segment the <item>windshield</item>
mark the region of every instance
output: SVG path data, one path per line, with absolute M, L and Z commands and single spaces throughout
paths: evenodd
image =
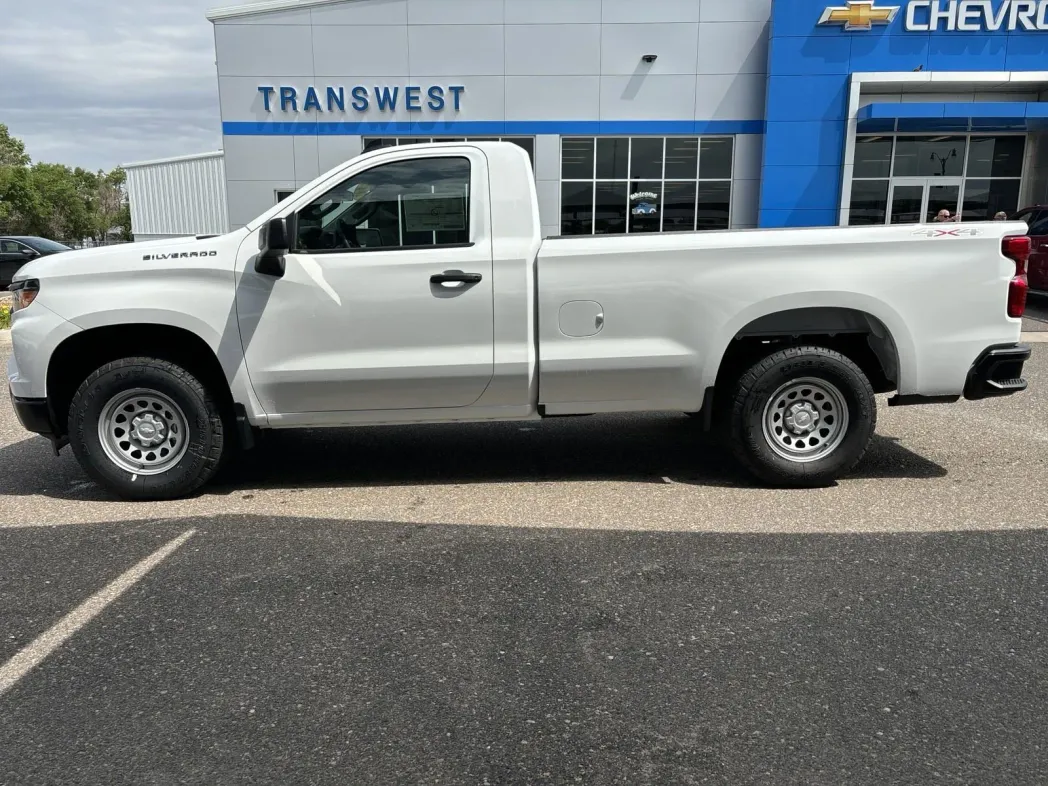
M 44 251 L 56 253 L 72 250 L 71 248 L 62 244 L 43 238 L 34 238 L 26 243 L 39 251 Z

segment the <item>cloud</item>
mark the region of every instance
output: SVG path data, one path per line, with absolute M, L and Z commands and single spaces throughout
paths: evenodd
M 136 0 L 99 0 L 55 5 L 18 0 L 19 11 L 5 16 L 4 44 L 0 49 L 0 121 L 9 125 L 12 134 L 23 139 L 34 161 L 46 161 L 106 170 L 120 163 L 213 150 L 221 146 L 213 29 L 204 12 L 217 4 L 214 0 Z

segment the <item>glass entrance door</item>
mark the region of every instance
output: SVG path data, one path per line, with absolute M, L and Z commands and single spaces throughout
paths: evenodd
M 914 224 L 922 222 L 924 200 L 925 196 L 925 186 L 923 182 L 914 184 L 901 182 L 897 182 L 892 185 L 890 196 L 890 224 Z
M 932 223 L 942 210 L 947 210 L 952 218 L 959 210 L 961 191 L 961 178 L 897 178 L 891 183 L 889 211 L 890 224 L 903 224 Z

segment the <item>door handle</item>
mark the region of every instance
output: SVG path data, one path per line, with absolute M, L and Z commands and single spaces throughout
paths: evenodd
M 440 274 L 435 274 L 430 277 L 430 282 L 434 284 L 441 285 L 451 283 L 474 284 L 478 283 L 482 281 L 482 275 L 477 273 L 465 273 L 455 270 L 450 270 Z

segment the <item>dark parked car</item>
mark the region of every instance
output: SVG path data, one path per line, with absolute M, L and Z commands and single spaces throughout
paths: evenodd
M 1031 239 L 1031 253 L 1028 265 L 1028 277 L 1030 289 L 1041 292 L 1048 292 L 1048 205 L 1026 207 L 1011 217 L 1015 220 L 1024 220 L 1029 227 L 1028 234 Z
M 6 289 L 17 270 L 29 261 L 40 256 L 46 256 L 71 250 L 68 246 L 43 238 L 28 236 L 8 236 L 0 238 L 0 288 Z

